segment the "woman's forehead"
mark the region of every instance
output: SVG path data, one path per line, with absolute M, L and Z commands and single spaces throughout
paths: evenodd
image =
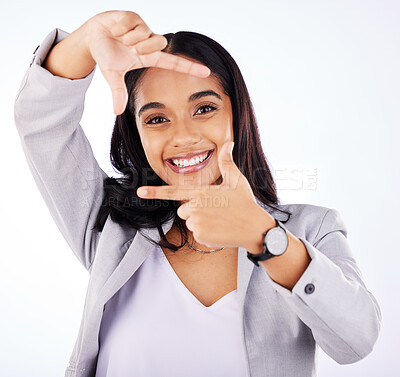
M 224 92 L 217 78 L 213 75 L 203 78 L 179 72 L 155 67 L 150 67 L 143 75 L 140 79 L 136 91 L 136 96 L 135 101 L 137 106 L 140 106 L 146 102 L 156 101 L 161 102 L 165 101 L 178 100 L 187 101 L 192 94 L 197 92 L 211 90 L 219 94 L 223 99 Z
M 181 88 L 186 88 L 206 86 L 220 87 L 220 83 L 216 76 L 212 74 L 206 78 L 202 78 L 186 73 L 179 72 L 162 68 L 152 67 L 146 70 L 139 81 L 139 89 L 144 92 L 156 89 L 160 91 L 160 87 L 172 90 L 178 87 Z M 171 85 L 172 82 L 175 85 Z

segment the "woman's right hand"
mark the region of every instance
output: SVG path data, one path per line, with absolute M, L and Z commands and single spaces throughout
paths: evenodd
M 96 15 L 83 24 L 80 29 L 83 33 L 85 44 L 92 58 L 98 65 L 103 75 L 111 88 L 113 100 L 114 113 L 118 115 L 124 112 L 128 99 L 128 95 L 124 79 L 126 72 L 145 67 L 156 67 L 168 69 L 190 74 L 200 77 L 207 77 L 210 73 L 209 67 L 195 63 L 187 59 L 160 51 L 167 46 L 167 39 L 162 35 L 154 34 L 137 13 L 126 11 L 107 11 Z

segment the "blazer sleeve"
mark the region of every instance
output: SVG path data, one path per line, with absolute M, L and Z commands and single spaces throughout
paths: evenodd
M 273 281 L 263 268 L 268 279 L 273 286 L 283 297 L 296 314 L 311 330 L 317 344 L 332 358 L 340 364 L 349 364 L 360 360 L 371 352 L 377 340 L 381 326 L 381 313 L 378 303 L 366 286 L 347 239 L 347 229 L 337 209 L 328 209 L 324 216 L 318 232 L 313 243 L 299 237 L 306 247 L 311 259 L 310 264 L 291 291 Z
M 51 48 L 70 34 L 57 28 L 47 35 L 35 52 L 34 57 L 23 79 L 15 100 L 14 117 L 16 126 L 28 165 L 39 190 L 56 224 L 67 242 L 80 262 L 88 271 L 93 261 L 100 233 L 91 230 L 103 200 L 103 180 L 108 176 L 99 166 L 94 156 L 90 145 L 80 124 L 84 108 L 85 94 L 95 73 L 95 69 L 85 78 L 72 80 L 53 75 L 41 66 Z

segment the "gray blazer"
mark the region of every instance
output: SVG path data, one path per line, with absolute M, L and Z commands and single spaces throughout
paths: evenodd
M 56 28 L 41 43 L 24 77 L 15 101 L 15 122 L 26 158 L 34 179 L 53 218 L 69 246 L 90 275 L 79 333 L 64 377 L 94 377 L 99 346 L 98 337 L 104 305 L 127 281 L 151 252 L 153 246 L 143 235 L 159 240 L 158 229 L 143 229 L 139 231 L 118 225 L 108 217 L 102 233 L 90 231 L 103 199 L 103 179 L 108 175 L 99 167 L 80 123 L 84 108 L 85 95 L 93 77 L 95 69 L 86 78 L 73 80 L 54 76 L 41 66 L 50 48 L 69 34 Z M 317 345 L 339 364 L 355 363 L 368 355 L 375 345 L 381 326 L 381 312 L 376 300 L 366 287 L 347 239 L 347 230 L 337 210 L 308 204 L 289 204 L 279 206 L 293 213 L 285 226 L 305 244 L 312 261 L 291 292 L 273 281 L 262 266 L 257 267 L 247 258 L 245 249 L 239 246 L 237 285 L 243 326 L 242 333 L 251 377 L 316 376 Z M 286 220 L 286 214 L 273 210 L 258 202 L 265 210 L 280 220 Z M 165 233 L 172 225 L 172 220 L 162 225 Z

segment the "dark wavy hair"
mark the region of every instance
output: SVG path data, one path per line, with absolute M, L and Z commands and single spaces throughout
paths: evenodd
M 101 232 L 108 216 L 119 224 L 137 229 L 153 227 L 157 227 L 160 235 L 160 241 L 149 240 L 159 246 L 175 251 L 187 244 L 188 233 L 184 221 L 176 214 L 181 202 L 172 200 L 141 199 L 136 193 L 137 188 L 143 185 L 152 186 L 167 185 L 153 170 L 148 163 L 137 128 L 135 117 L 135 99 L 141 77 L 148 67 L 127 72 L 125 78 L 129 98 L 125 112 L 116 117 L 112 134 L 110 156 L 113 167 L 123 175 L 119 178 L 107 177 L 104 181 L 104 198 L 93 229 Z M 242 173 L 247 179 L 255 196 L 263 203 L 270 207 L 287 214 L 289 220 L 291 213 L 278 208 L 279 203 L 275 183 L 261 145 L 259 133 L 253 108 L 247 88 L 240 70 L 232 56 L 219 44 L 211 38 L 195 32 L 180 31 L 175 33 L 164 34 L 169 44 L 161 51 L 194 59 L 210 68 L 211 72 L 218 80 L 225 93 L 229 96 L 232 106 L 234 142 L 233 159 Z M 180 231 L 182 242 L 178 245 L 169 242 L 166 238 L 161 225 L 172 218 Z

